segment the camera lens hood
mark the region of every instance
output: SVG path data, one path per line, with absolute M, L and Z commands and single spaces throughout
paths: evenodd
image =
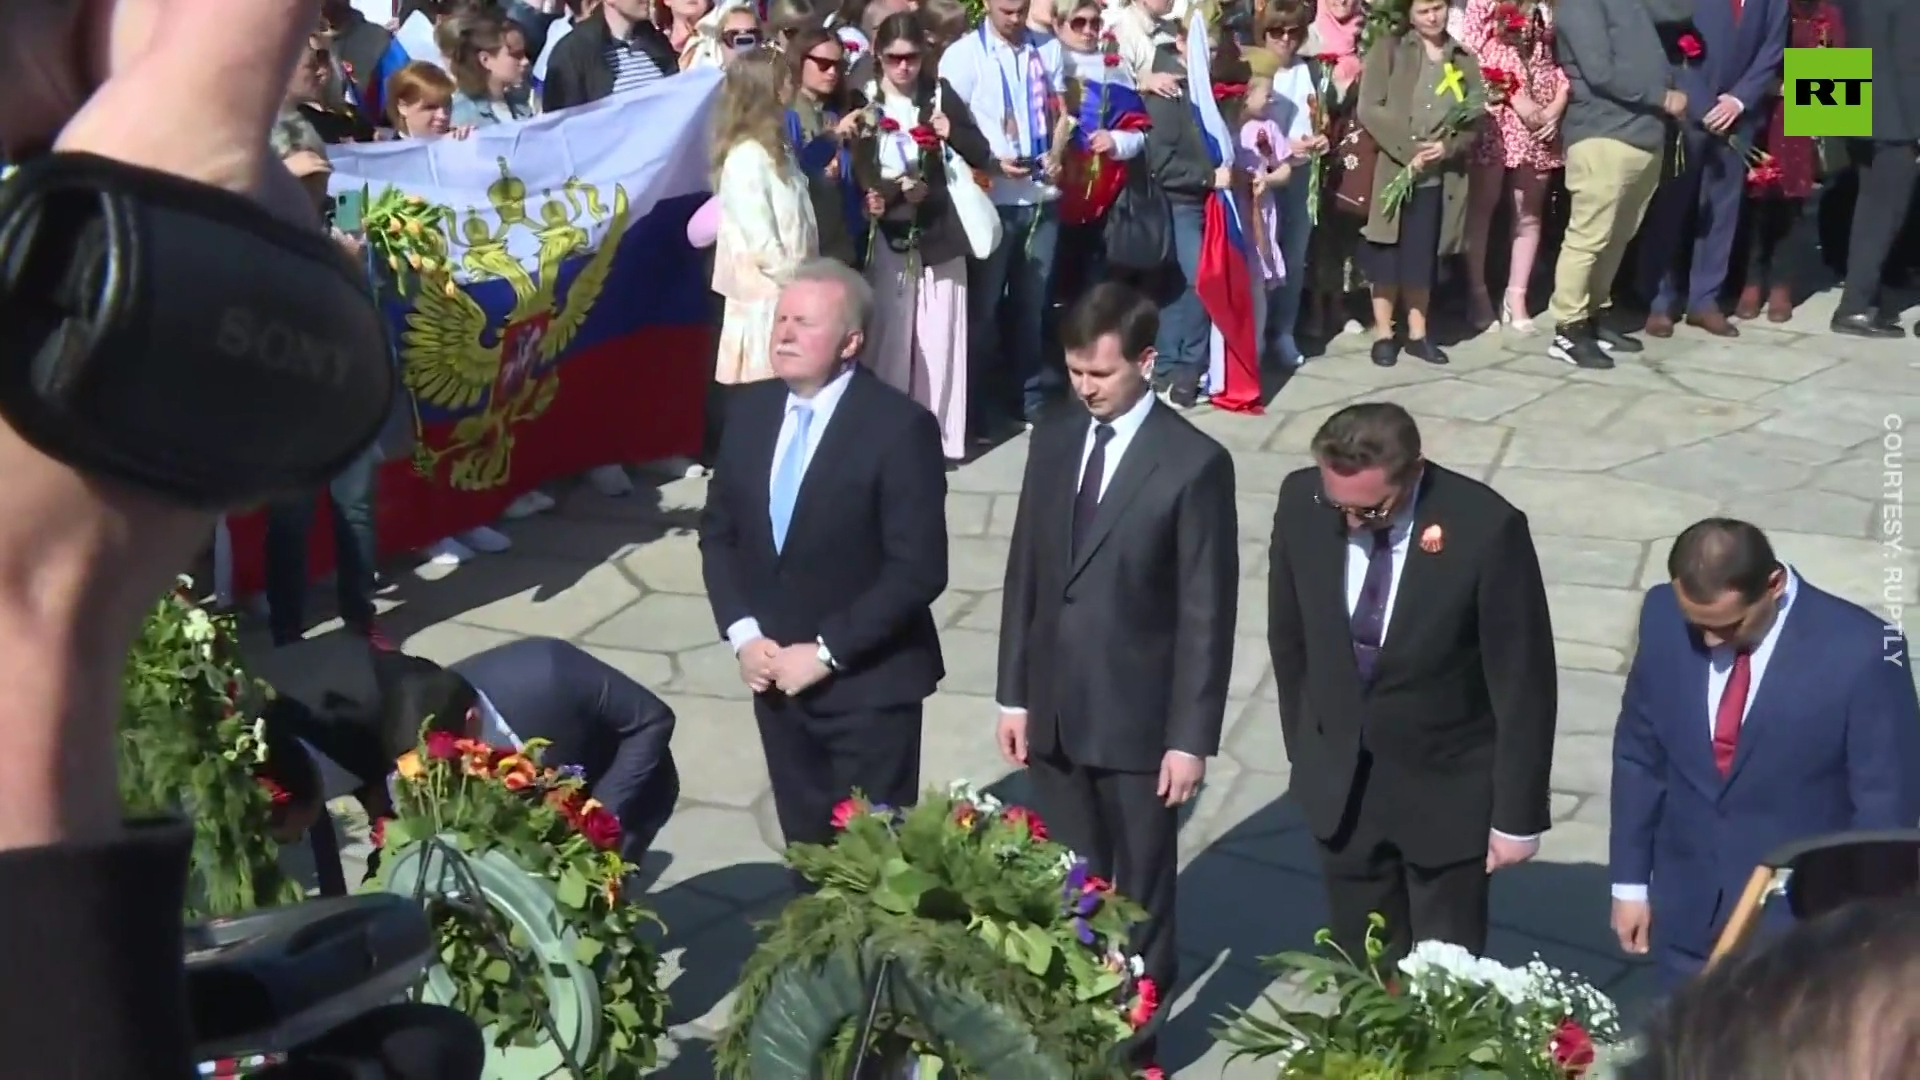
M 364 272 L 319 229 L 282 221 L 245 196 L 89 154 L 52 154 L 28 161 L 0 185 L 0 415 L 37 449 L 83 472 L 126 483 L 174 501 L 208 509 L 228 508 L 322 485 L 376 438 L 388 415 L 397 380 L 385 326 Z

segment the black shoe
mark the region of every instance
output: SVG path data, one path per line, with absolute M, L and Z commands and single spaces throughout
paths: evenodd
M 1598 331 L 1589 323 L 1578 323 L 1556 327 L 1548 352 L 1549 357 L 1583 369 L 1604 370 L 1614 368 L 1614 361 L 1597 336 Z
M 1848 314 L 1837 314 L 1830 323 L 1830 330 L 1834 333 L 1870 339 L 1888 339 L 1904 337 L 1904 332 L 1898 324 L 1883 318 L 1875 311 Z
M 1409 340 L 1404 348 L 1408 354 L 1436 366 L 1449 364 L 1449 359 L 1446 353 L 1429 338 L 1424 337 Z
M 1374 341 L 1370 351 L 1370 358 L 1373 364 L 1382 367 L 1392 367 L 1397 365 L 1400 347 L 1394 339 L 1383 339 Z
M 1166 393 L 1166 401 L 1174 407 L 1183 410 L 1193 409 L 1197 404 L 1199 397 L 1199 386 L 1202 376 L 1197 372 L 1189 375 L 1184 372 L 1171 378 L 1169 388 Z
M 1606 326 L 1596 321 L 1589 324 L 1591 328 L 1591 338 L 1598 347 L 1609 352 L 1636 354 L 1644 351 L 1644 344 L 1636 339 Z M 1609 362 L 1608 367 L 1614 366 Z

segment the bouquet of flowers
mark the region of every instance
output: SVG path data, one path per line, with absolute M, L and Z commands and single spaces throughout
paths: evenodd
M 1588 1074 L 1604 1051 L 1621 1040 L 1618 1013 L 1610 999 L 1580 979 L 1535 960 L 1520 968 L 1509 967 L 1438 941 L 1422 942 L 1386 977 L 1378 969 L 1384 920 L 1375 914 L 1367 938 L 1365 960 L 1358 962 L 1333 947 L 1331 955 L 1292 953 L 1270 958 L 1266 964 L 1279 976 L 1295 978 L 1303 1003 L 1290 1006 L 1267 994 L 1263 1017 L 1242 1010 L 1226 1021 L 1218 1036 L 1233 1047 L 1233 1056 L 1273 1062 L 1280 1080 L 1365 1077 L 1369 1080 L 1436 1080 L 1459 1077 L 1469 1080 L 1575 1080 Z M 1328 948 L 1331 940 L 1323 930 L 1316 943 Z
M 421 289 L 430 288 L 452 296 L 458 291 L 452 277 L 453 265 L 448 256 L 447 232 L 454 218 L 452 209 L 428 203 L 423 197 L 388 187 L 377 196 L 369 196 L 365 188 L 361 194 L 365 205 L 362 220 L 373 268 L 402 296 L 415 296 Z
M 1485 90 L 1477 87 L 1471 91 L 1464 91 L 1444 115 L 1435 131 L 1429 136 L 1430 140 L 1446 141 L 1460 135 L 1480 121 L 1487 111 L 1487 99 Z M 1410 165 L 1404 167 L 1389 182 L 1381 194 L 1382 210 L 1389 215 L 1396 215 L 1411 196 L 1419 178 L 1417 171 Z
M 1505 0 L 1494 6 L 1492 13 L 1492 24 L 1497 34 L 1508 44 L 1518 47 L 1526 36 L 1530 22 L 1529 15 L 1513 0 Z
M 829 845 L 794 845 L 786 860 L 819 889 L 788 904 L 744 969 L 729 1026 L 715 1045 L 716 1075 L 737 1080 L 754 1074 L 749 1064 L 757 1058 L 818 1065 L 817 1075 L 843 1075 L 856 1054 L 875 1056 L 892 1067 L 918 1062 L 920 1075 L 973 1080 L 1032 1074 L 1036 1058 L 1077 1079 L 1122 1076 L 1115 1052 L 1159 1008 L 1159 990 L 1124 946 L 1128 929 L 1143 913 L 1048 835 L 1040 818 L 1022 807 L 1008 807 L 962 783 L 903 812 L 856 796 L 835 809 L 836 841 Z M 881 984 L 873 1044 L 854 1046 L 874 985 Z
M 597 1046 L 572 1048 L 587 1076 L 603 1080 L 639 1076 L 656 1063 L 656 1042 L 665 1032 L 666 997 L 656 981 L 658 957 L 637 931 L 658 919 L 621 891 L 631 867 L 618 854 L 621 826 L 613 813 L 587 796 L 580 770 L 542 765 L 544 742 L 536 739 L 520 751 L 506 751 L 443 731 L 426 731 L 418 748 L 400 757 L 393 792 L 396 818 L 375 823 L 374 842 L 383 854 L 376 886 L 398 891 L 390 877 L 407 861 L 408 845 L 447 843 L 474 860 L 499 851 L 530 879 L 551 884 L 558 926 L 530 929 L 505 918 L 482 897 L 446 895 L 424 897 L 439 944 L 439 966 L 452 984 L 449 1005 L 487 1030 L 496 1049 L 539 1046 L 550 1039 L 555 1008 L 546 974 L 555 958 L 540 951 L 535 937 L 555 931 L 570 960 L 598 987 Z
M 127 813 L 135 818 L 179 813 L 193 820 L 194 834 L 186 916 L 190 918 L 235 914 L 298 900 L 302 890 L 279 869 L 277 844 L 269 837 L 276 801 L 286 801 L 285 793 L 258 781 L 256 773 L 266 759 L 265 730 L 259 713 L 272 691 L 246 673 L 241 661 L 235 624 L 230 617 L 209 614 L 194 598 L 191 579 L 181 577 L 175 589 L 156 603 L 128 657 L 119 725 L 119 791 Z

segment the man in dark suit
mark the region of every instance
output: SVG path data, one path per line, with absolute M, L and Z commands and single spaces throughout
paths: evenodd
M 1675 75 L 1677 88 L 1687 96 L 1687 116 L 1682 122 L 1683 169 L 1658 190 L 1641 229 L 1640 293 L 1651 305 L 1645 332 L 1665 338 L 1673 333 L 1681 243 L 1693 235 L 1689 284 L 1685 296 L 1685 322 L 1719 337 L 1739 334 L 1719 305 L 1719 292 L 1725 281 L 1746 184 L 1747 166 L 1732 140 L 1751 147 L 1763 135 L 1764 101 L 1779 86 L 1788 31 L 1788 0 L 1694 0 L 1693 23 L 1704 43 L 1704 57 L 1681 63 Z
M 1423 460 L 1418 426 L 1404 409 L 1389 402 L 1349 406 L 1329 418 L 1311 442 L 1316 466 L 1293 472 L 1281 484 L 1271 546 L 1269 640 L 1295 796 L 1322 853 L 1334 940 L 1361 957 L 1371 912 L 1384 915 L 1388 967 L 1417 940 L 1438 939 L 1483 952 L 1488 930 L 1488 882 L 1493 871 L 1530 859 L 1550 822 L 1549 783 L 1558 699 L 1553 638 L 1543 580 L 1525 516 L 1486 485 Z
M 1039 425 L 1032 437 L 1005 577 L 998 663 L 999 744 L 1010 763 L 1027 766 L 1035 800 L 1053 834 L 1149 913 L 1132 942 L 1154 981 L 1170 994 L 1178 970 L 1174 939 L 1177 808 L 1193 796 L 1219 746 L 1234 641 L 1238 572 L 1234 466 L 1226 449 L 1154 398 L 1151 387 L 1159 314 L 1151 300 L 1122 285 L 1107 282 L 1090 290 L 1063 320 L 1061 334 L 1071 386 L 1083 407 Z
M 1872 138 L 1848 140 L 1848 155 L 1857 168 L 1859 189 L 1848 246 L 1844 289 L 1830 326 L 1834 332 L 1869 338 L 1899 338 L 1905 333 L 1892 314 L 1879 311 L 1881 278 L 1910 208 L 1920 167 L 1920 43 L 1920 5 L 1910 0 L 1847 0 L 1841 4 L 1849 43 L 1872 47 L 1873 103 Z
M 571 643 L 549 638 L 526 638 L 498 646 L 444 668 L 425 659 L 388 651 L 375 651 L 375 673 L 380 692 L 379 728 L 385 764 L 417 744 L 422 724 L 456 732 L 495 747 L 519 749 L 535 738 L 548 741 L 543 764 L 580 767 L 591 796 L 611 810 L 622 824 L 621 858 L 637 866 L 672 812 L 679 793 L 678 773 L 669 748 L 675 714 L 658 696 L 619 671 Z M 302 734 L 323 758 L 335 756 L 334 743 L 319 741 L 316 733 Z M 337 774 L 326 760 L 319 761 L 323 778 Z M 337 764 L 353 771 L 358 757 Z M 332 738 L 339 740 L 346 732 L 336 723 Z
M 1667 557 L 1670 581 L 1647 591 L 1614 741 L 1610 832 L 1613 926 L 1626 952 L 1652 955 L 1668 990 L 1699 970 L 1751 872 L 1770 851 L 1793 840 L 1844 830 L 1910 828 L 1920 823 L 1920 716 L 1903 636 L 1877 615 L 1817 589 L 1778 561 L 1763 532 L 1746 522 L 1709 518 L 1682 532 Z
M 777 378 L 744 386 L 731 399 L 700 528 L 704 582 L 718 627 L 739 658 L 741 678 L 751 691 L 781 830 L 788 843 L 823 843 L 833 838 L 832 807 L 855 790 L 893 806 L 911 804 L 918 794 L 923 703 L 945 674 L 931 605 L 947 586 L 946 466 L 933 414 L 856 363 L 872 308 L 871 289 L 856 272 L 824 258 L 804 264 L 781 293 L 775 313 L 771 362 Z

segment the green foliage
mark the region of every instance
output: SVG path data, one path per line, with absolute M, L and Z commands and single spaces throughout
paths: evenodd
M 518 754 L 435 731 L 400 760 L 394 819 L 383 824 L 377 842 L 395 855 L 383 860 L 379 888 L 406 845 L 433 837 L 451 837 L 467 853 L 503 852 L 531 877 L 552 883 L 563 925 L 553 929 L 576 938 L 574 959 L 591 969 L 600 989 L 603 1039 L 581 1062 L 589 1080 L 629 1080 L 658 1064 L 658 1042 L 664 1034 L 667 998 L 657 981 L 658 955 L 638 933 L 658 918 L 620 890 L 631 867 L 618 855 L 619 826 L 611 812 L 586 796 L 578 769 L 556 770 L 541 765 L 539 740 Z M 515 933 L 502 945 L 470 908 L 434 902 L 428 906 L 438 938 L 441 965 L 454 982 L 454 1008 L 491 1032 L 496 1046 L 535 1046 L 548 1039 L 541 1021 L 550 1006 L 544 981 L 517 977 L 517 973 L 542 969 L 530 942 Z
M 156 605 L 129 655 L 123 682 L 118 771 L 122 800 L 129 817 L 179 815 L 192 820 L 194 832 L 186 916 L 192 918 L 235 914 L 299 900 L 302 892 L 280 870 L 277 845 L 269 836 L 272 802 L 254 774 L 266 755 L 258 712 L 272 691 L 244 673 L 232 618 L 207 614 L 192 598 L 186 578 Z
M 1582 1076 L 1595 1063 L 1595 1043 L 1616 1040 L 1620 1034 L 1612 1002 L 1585 984 L 1537 961 L 1513 969 L 1437 942 L 1424 942 L 1386 978 L 1382 972 L 1384 918 L 1371 917 L 1363 961 L 1357 962 L 1333 946 L 1325 930 L 1315 939 L 1326 953 L 1285 953 L 1262 961 L 1276 979 L 1289 984 L 1283 994 L 1264 993 L 1259 1011 L 1236 1010 L 1215 1033 L 1232 1051 L 1229 1061 L 1244 1057 L 1273 1063 L 1279 1080 L 1561 1080 Z
M 889 983 L 899 983 L 876 1024 L 883 1054 L 897 1059 L 917 1055 L 944 1080 L 1009 1080 L 1014 1076 L 1098 1080 L 1124 1075 L 1114 1052 L 1157 1008 L 1157 989 L 1122 948 L 1129 928 L 1143 916 L 1138 906 L 1114 893 L 1066 849 L 1048 839 L 1040 819 L 1021 808 L 1006 808 L 960 785 L 950 794 L 929 794 L 916 808 L 903 812 L 850 799 L 835 814 L 842 831 L 831 846 L 794 845 L 786 860 L 819 889 L 788 904 L 745 966 L 729 1026 L 715 1045 L 716 1073 L 727 1080 L 765 1080 L 767 1054 L 795 1063 L 791 1076 L 843 1075 L 864 998 L 844 1017 L 836 1007 L 814 1022 L 834 1025 L 811 1059 L 772 1032 L 806 1024 L 769 1022 L 762 1010 L 791 1010 L 795 983 L 828 998 L 832 972 L 858 959 L 862 971 L 889 957 Z

